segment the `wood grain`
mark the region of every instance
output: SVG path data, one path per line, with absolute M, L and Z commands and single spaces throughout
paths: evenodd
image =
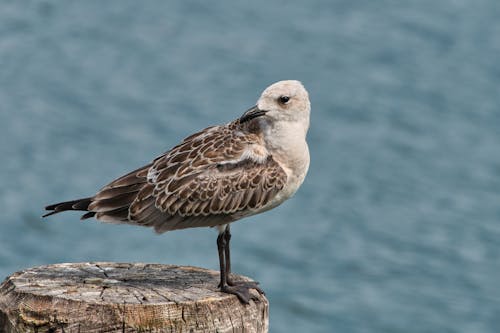
M 98 262 L 59 264 L 36 267 L 15 273 L 6 279 L 0 287 L 0 332 L 12 333 L 16 332 L 59 333 L 76 332 L 85 333 L 108 332 L 267 332 L 269 304 L 266 298 L 255 291 L 251 291 L 253 297 L 249 305 L 241 304 L 236 296 L 218 292 L 219 272 L 195 267 L 137 263 L 110 263 Z M 251 280 L 244 277 L 235 275 L 235 280 Z

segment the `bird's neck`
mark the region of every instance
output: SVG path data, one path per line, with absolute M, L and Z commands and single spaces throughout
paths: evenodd
M 294 122 L 286 121 L 276 121 L 272 123 L 261 123 L 261 130 L 268 151 L 280 161 L 286 161 L 290 169 L 289 175 L 299 176 L 306 173 L 309 165 L 309 152 L 306 140 L 307 131 L 309 126 L 309 122 L 300 121 Z

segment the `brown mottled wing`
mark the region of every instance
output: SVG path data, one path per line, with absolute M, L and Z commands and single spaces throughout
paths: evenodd
M 286 174 L 276 161 L 270 155 L 256 156 L 252 149 L 261 143 L 259 136 L 235 129 L 236 123 L 224 126 L 212 127 L 188 137 L 180 144 L 164 155 L 156 159 L 148 170 L 147 183 L 138 193 L 129 210 L 129 222 L 153 227 L 158 232 L 190 227 L 213 226 L 233 221 L 236 214 L 259 209 L 269 203 L 284 186 L 286 182 Z

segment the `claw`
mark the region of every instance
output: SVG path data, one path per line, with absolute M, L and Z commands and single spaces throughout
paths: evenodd
M 230 280 L 232 281 L 228 281 L 228 285 L 233 286 L 243 287 L 249 289 L 254 289 L 260 293 L 258 294 L 265 295 L 265 292 L 259 287 L 258 282 L 250 281 L 252 282 L 246 281 L 234 281 Z
M 236 295 L 241 302 L 245 304 L 249 304 L 249 299 L 258 299 L 255 297 L 250 295 L 250 289 L 255 289 L 260 295 L 265 295 L 264 291 L 259 287 L 257 282 L 237 281 L 233 281 L 232 280 L 230 284 L 228 280 L 228 285 L 219 288 L 223 292 Z
M 221 288 L 221 291 L 227 293 L 236 295 L 241 302 L 245 304 L 249 304 L 250 296 L 249 289 L 245 287 L 237 286 L 225 286 Z

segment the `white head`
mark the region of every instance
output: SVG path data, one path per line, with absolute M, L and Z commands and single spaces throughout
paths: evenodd
M 294 80 L 278 81 L 271 85 L 264 90 L 259 99 L 256 106 L 248 110 L 239 120 L 243 122 L 259 117 L 263 121 L 267 121 L 271 123 L 284 121 L 289 122 L 298 122 L 304 125 L 307 131 L 309 125 L 310 107 L 310 103 L 308 94 L 301 82 Z

